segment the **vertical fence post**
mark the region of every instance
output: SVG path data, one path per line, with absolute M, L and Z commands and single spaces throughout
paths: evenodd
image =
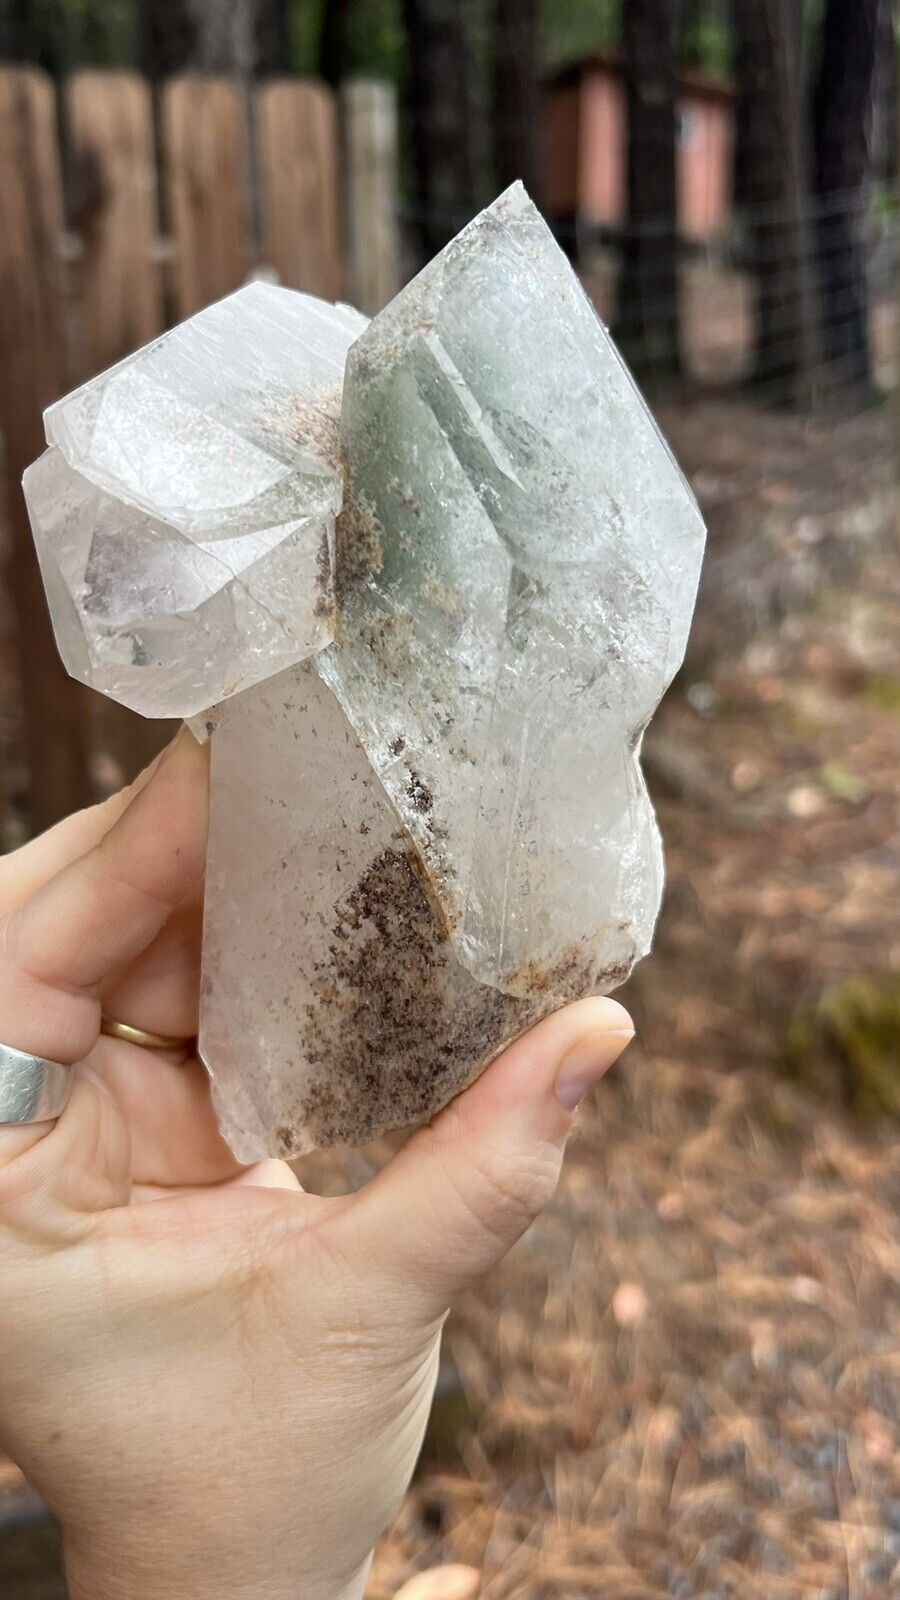
M 160 268 L 156 255 L 158 228 L 155 151 L 150 90 L 142 78 L 127 72 L 83 71 L 70 78 L 65 95 L 68 134 L 70 223 L 80 234 L 84 248 L 78 266 L 79 340 L 73 381 L 82 381 L 104 370 L 160 333 L 164 326 Z M 94 706 L 98 746 L 113 757 L 112 784 L 130 777 L 157 753 L 176 725 L 147 719 L 100 696 Z
M 63 389 L 65 368 L 59 250 L 63 219 L 53 88 L 48 76 L 32 69 L 0 69 L 0 320 L 0 413 L 10 520 L 9 590 L 17 645 L 22 700 L 23 744 L 29 771 L 31 823 L 40 829 L 91 798 L 87 753 L 87 691 L 67 677 L 56 650 L 21 490 L 21 472 L 43 449 L 42 411 Z
M 83 379 L 105 369 L 158 334 L 164 326 L 159 263 L 155 258 L 158 224 L 152 112 L 149 88 L 140 77 L 126 72 L 85 71 L 74 74 L 67 84 L 65 102 L 68 137 L 70 221 L 83 240 L 79 289 L 83 324 L 78 379 Z
M 344 291 L 339 228 L 337 129 L 334 93 L 322 83 L 278 79 L 260 87 L 256 101 L 257 147 L 264 227 L 264 255 L 284 284 L 328 299 L 337 300 Z
M 190 74 L 168 81 L 162 93 L 162 123 L 169 224 L 176 250 L 172 278 L 176 317 L 186 318 L 242 285 L 251 262 L 248 193 L 248 148 L 245 103 L 239 87 L 233 81 Z
M 391 84 L 362 78 L 346 81 L 341 90 L 344 141 L 349 295 L 354 304 L 371 315 L 381 309 L 400 288 L 400 259 L 397 205 L 398 119 L 396 94 Z

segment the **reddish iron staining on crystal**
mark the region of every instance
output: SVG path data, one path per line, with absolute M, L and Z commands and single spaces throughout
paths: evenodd
M 399 835 L 395 846 L 382 852 L 337 907 L 328 959 L 316 968 L 317 999 L 303 1031 L 302 1045 L 313 1079 L 277 1135 L 286 1152 L 311 1136 L 318 1147 L 369 1140 L 376 1132 L 413 1123 L 435 1112 L 478 1073 L 503 1044 L 596 981 L 584 949 L 567 950 L 553 969 L 531 965 L 523 976 L 529 994 L 522 1000 L 484 986 L 468 988 L 464 1002 L 448 978 L 449 948 L 440 910 L 416 852 Z M 625 975 L 624 971 L 604 975 L 609 986 Z

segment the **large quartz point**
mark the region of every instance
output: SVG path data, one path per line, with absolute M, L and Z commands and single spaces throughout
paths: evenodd
M 52 406 L 44 417 L 49 450 L 25 473 L 25 492 L 60 654 L 70 674 L 149 717 L 190 716 L 327 645 L 333 630 L 332 544 L 334 519 L 343 495 L 337 450 L 341 386 L 347 347 L 366 324 L 358 312 L 258 282 L 212 306 Z
M 341 416 L 348 489 L 336 536 L 337 633 L 333 645 L 224 706 L 212 743 L 212 824 L 206 906 L 201 1041 L 224 1131 L 242 1159 L 364 1140 L 437 1111 L 518 1031 L 573 996 L 612 989 L 648 947 L 662 891 L 661 845 L 637 759 L 644 727 L 683 656 L 705 536 L 696 504 L 610 340 L 533 205 L 516 185 L 471 224 L 358 338 L 348 357 Z
M 344 707 L 434 883 L 457 954 L 476 980 L 527 995 L 540 980 L 561 998 L 555 968 L 569 981 L 574 966 L 584 989 L 608 985 L 649 943 L 661 892 L 661 850 L 637 755 L 644 728 L 683 656 L 705 535 L 697 505 L 619 357 L 545 223 L 518 184 L 473 222 L 360 336 L 349 355 L 341 426 L 359 524 L 377 528 L 378 566 L 367 582 L 343 579 L 336 645 L 320 657 L 319 670 Z

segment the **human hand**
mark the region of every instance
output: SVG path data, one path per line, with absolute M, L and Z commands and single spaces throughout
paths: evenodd
M 99 1034 L 101 1011 L 152 1032 L 183 1036 L 196 1033 L 200 927 L 207 805 L 207 754 L 185 733 L 129 792 L 71 818 L 0 863 L 0 1037 L 6 1045 L 73 1065 L 72 1096 L 57 1123 L 0 1130 L 0 1440 L 61 1520 L 72 1600 L 350 1600 L 362 1593 L 372 1547 L 405 1492 L 420 1447 L 437 1369 L 441 1325 L 452 1296 L 497 1262 L 552 1194 L 576 1100 L 620 1054 L 632 1032 L 626 1011 L 612 1000 L 586 999 L 554 1015 L 509 1048 L 467 1092 L 410 1141 L 361 1194 L 328 1200 L 303 1194 L 289 1167 L 274 1160 L 241 1169 L 217 1133 L 202 1065 L 184 1052 L 160 1053 Z

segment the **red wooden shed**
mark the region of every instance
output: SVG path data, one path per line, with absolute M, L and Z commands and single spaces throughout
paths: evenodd
M 588 227 L 613 228 L 627 220 L 626 163 L 627 116 L 622 61 L 613 54 L 598 53 L 558 71 L 547 80 L 545 94 L 545 199 L 548 216 L 561 223 L 580 222 Z M 686 240 L 706 241 L 724 232 L 732 199 L 735 90 L 732 84 L 692 72 L 681 75 L 678 94 L 677 173 L 679 231 Z

